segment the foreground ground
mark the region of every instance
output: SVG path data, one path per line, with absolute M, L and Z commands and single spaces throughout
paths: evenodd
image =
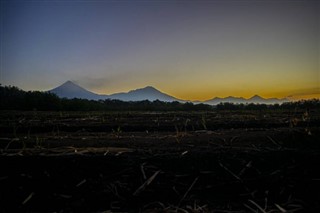
M 314 111 L 263 111 L 177 112 L 165 113 L 161 112 L 77 113 L 53 112 L 0 112 L 0 212 L 173 212 L 320 212 L 320 112 Z

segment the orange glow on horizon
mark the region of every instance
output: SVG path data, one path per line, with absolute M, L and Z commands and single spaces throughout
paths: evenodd
M 221 98 L 225 98 L 231 96 L 236 97 L 240 97 L 248 99 L 255 95 L 259 95 L 263 98 L 277 98 L 279 99 L 286 98 L 294 101 L 299 100 L 320 99 L 320 89 L 315 89 L 303 90 L 299 93 L 288 90 L 280 92 L 275 87 L 273 91 L 263 91 L 255 90 L 258 92 L 254 92 L 254 90 L 247 91 L 235 90 L 237 89 L 231 90 L 206 90 L 199 90 L 201 89 L 196 90 L 186 89 L 184 92 L 181 88 L 180 90 L 173 88 L 168 89 L 156 86 L 153 86 L 161 92 L 174 97 L 178 99 L 184 100 L 195 101 L 204 101 L 212 99 L 216 97 Z M 122 90 L 116 89 L 118 90 L 108 90 L 107 93 L 105 89 L 93 90 L 92 91 L 99 94 L 108 94 L 108 95 L 116 93 L 124 92 L 128 92 L 131 90 L 138 89 L 146 86 L 138 86 L 134 88 L 127 87 Z

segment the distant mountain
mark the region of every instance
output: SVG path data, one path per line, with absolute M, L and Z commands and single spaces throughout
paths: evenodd
M 149 101 L 159 100 L 168 102 L 177 101 L 183 101 L 174 97 L 161 92 L 155 88 L 151 86 L 147 86 L 147 87 L 129 91 L 130 92 L 124 93 L 119 93 L 113 94 L 108 96 L 109 99 L 116 99 L 126 101 L 132 101 L 151 100 Z
M 67 99 L 77 98 L 93 100 L 98 100 L 102 98 L 101 95 L 96 94 L 85 89 L 76 84 L 71 81 L 68 81 L 63 84 L 51 90 L 48 91 L 52 93 L 53 93 L 62 98 L 69 98 Z
M 216 97 L 210 100 L 205 101 L 204 103 L 214 105 L 221 103 L 229 102 L 230 103 L 244 103 L 246 102 L 245 99 L 239 97 L 235 97 L 229 96 L 230 97 L 222 98 Z
M 138 101 L 147 100 L 151 101 L 158 100 L 168 102 L 176 101 L 183 102 L 188 102 L 185 100 L 181 100 L 169 95 L 162 92 L 151 86 L 149 86 L 127 92 L 117 93 L 109 95 L 100 95 L 87 90 L 76 84 L 71 81 L 68 81 L 63 84 L 49 91 L 63 98 L 79 98 L 92 100 L 107 99 L 115 99 L 125 101 Z M 273 98 L 265 99 L 260 96 L 256 95 L 248 99 L 240 97 L 235 97 L 231 96 L 224 98 L 215 97 L 215 98 L 203 102 L 197 101 L 193 102 L 196 104 L 203 103 L 207 104 L 214 105 L 227 102 L 239 104 L 253 103 L 269 104 L 282 103 L 288 101 L 287 99 L 281 99 Z
M 240 104 L 253 103 L 258 104 L 256 103 L 263 104 L 276 104 L 276 103 L 280 104 L 289 100 L 285 99 L 269 98 L 267 98 L 267 99 L 257 95 L 254 95 L 254 96 L 248 99 L 241 97 L 233 97 L 231 96 L 224 98 L 215 97 L 215 98 L 205 101 L 204 103 L 212 105 L 216 105 L 220 103 L 227 103 L 227 102 L 231 103 Z
M 262 96 L 255 95 L 253 96 L 247 100 L 251 103 L 262 103 L 266 101 L 268 101 L 268 100 L 261 97 Z
M 145 87 L 140 89 L 132 90 L 126 93 L 117 93 L 109 95 L 100 95 L 89 91 L 70 81 L 68 81 L 63 84 L 49 91 L 63 98 L 79 98 L 92 100 L 107 99 L 115 99 L 125 101 L 137 101 L 148 100 L 152 101 L 157 100 L 169 102 L 176 101 L 183 101 L 174 97 L 161 92 L 155 88 L 150 86 Z

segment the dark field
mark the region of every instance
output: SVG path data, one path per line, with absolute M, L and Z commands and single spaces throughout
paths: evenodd
M 258 111 L 165 112 L 121 112 L 117 113 L 87 112 L 20 112 L 0 111 L 0 212 L 320 212 L 320 110 L 304 111 Z

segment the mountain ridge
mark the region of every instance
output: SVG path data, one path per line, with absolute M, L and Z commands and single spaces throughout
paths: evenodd
M 248 104 L 252 103 L 257 104 L 257 103 L 262 104 L 280 104 L 284 102 L 289 101 L 285 98 L 280 99 L 276 98 L 264 98 L 258 95 L 255 95 L 249 98 L 238 97 L 230 96 L 223 98 L 217 97 L 204 101 L 204 103 L 212 105 L 216 105 L 220 103 L 227 103 L 244 104 Z
M 249 98 L 238 97 L 230 96 L 223 98 L 219 97 L 215 97 L 211 99 L 203 101 L 191 101 L 179 99 L 175 97 L 160 91 L 152 86 L 146 86 L 142 88 L 131 90 L 127 92 L 121 92 L 108 95 L 101 94 L 97 94 L 88 90 L 69 80 L 59 86 L 48 91 L 57 95 L 62 98 L 79 98 L 93 100 L 115 99 L 125 101 L 139 101 L 146 100 L 153 101 L 158 100 L 168 102 L 176 101 L 181 102 L 192 102 L 196 104 L 201 103 L 213 105 L 216 105 L 220 103 L 226 103 L 226 102 L 238 104 L 247 104 L 252 103 L 269 104 L 273 104 L 277 103 L 280 104 L 289 100 L 285 99 L 271 98 L 264 98 L 258 95 L 257 94 Z
M 94 93 L 80 86 L 69 80 L 59 86 L 48 91 L 57 95 L 62 98 L 80 98 L 92 100 L 109 99 L 113 99 L 125 101 L 137 101 L 148 100 L 153 101 L 157 100 L 169 102 L 175 101 L 186 102 L 162 92 L 152 86 L 148 86 L 128 91 L 130 92 L 124 92 L 116 93 L 108 95 Z
M 122 92 L 109 95 L 108 96 L 109 99 L 117 99 L 125 101 L 135 101 L 148 100 L 152 101 L 159 100 L 168 102 L 177 101 L 183 101 L 181 100 L 176 98 L 167 94 L 166 94 L 151 86 L 145 86 L 147 87 L 140 88 L 133 90 L 128 91 L 130 92 Z

